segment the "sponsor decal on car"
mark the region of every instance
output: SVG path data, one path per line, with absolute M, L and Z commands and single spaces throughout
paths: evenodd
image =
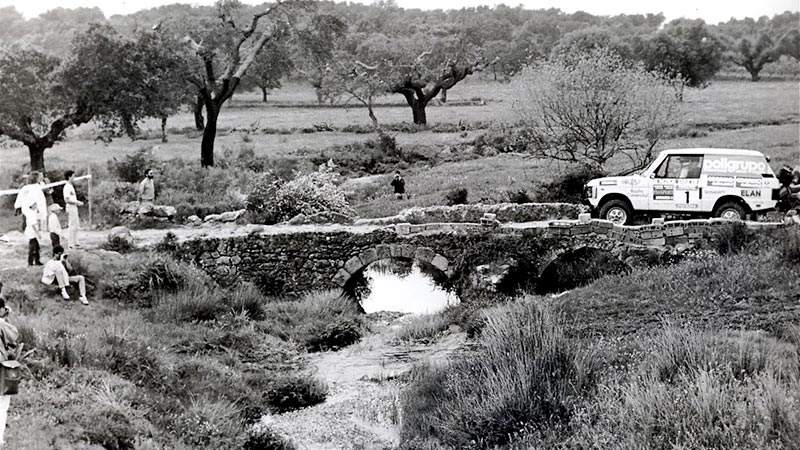
M 733 177 L 713 176 L 709 176 L 707 179 L 707 185 L 717 187 L 735 187 L 735 180 Z
M 761 197 L 762 191 L 759 189 L 742 189 L 741 192 L 741 196 L 744 197 Z
M 653 200 L 672 200 L 674 197 L 674 186 L 668 185 L 653 185 Z
M 696 203 L 676 203 L 675 206 L 676 209 L 699 209 L 700 205 Z
M 736 188 L 760 188 L 762 185 L 762 178 L 738 178 L 737 176 L 736 183 Z
M 744 175 L 760 175 L 768 172 L 768 166 L 761 156 L 740 156 L 734 157 L 706 155 L 703 160 L 703 172 L 707 175 L 723 175 L 727 174 Z

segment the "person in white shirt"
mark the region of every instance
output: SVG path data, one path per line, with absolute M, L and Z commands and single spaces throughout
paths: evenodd
M 14 206 L 15 209 L 22 209 L 29 206 L 35 202 L 37 206 L 37 212 L 35 219 L 38 223 L 38 230 L 42 230 L 46 228 L 47 216 L 47 204 L 45 195 L 43 190 L 41 173 L 37 171 L 32 171 L 29 176 L 29 183 L 21 188 L 17 195 Z M 22 228 L 27 228 L 27 223 Z M 24 218 L 27 222 L 27 217 Z
M 24 235 L 29 239 L 28 262 L 28 266 L 41 265 L 40 258 L 40 245 L 39 240 L 41 239 L 38 206 L 37 201 L 22 207 L 22 213 L 25 219 L 25 225 Z
M 69 284 L 74 283 L 78 284 L 80 296 L 79 301 L 85 305 L 89 304 L 86 294 L 85 280 L 84 276 L 80 275 L 69 276 L 67 269 L 69 268 L 68 255 L 64 255 L 64 249 L 60 245 L 53 248 L 53 258 L 44 265 L 41 282 L 47 285 L 51 285 L 55 280 L 65 301 L 70 299 L 66 289 Z
M 78 231 L 80 228 L 80 221 L 78 207 L 83 205 L 83 202 L 79 201 L 73 184 L 74 180 L 74 170 L 67 170 L 64 175 L 67 182 L 64 186 L 63 195 L 66 206 L 66 210 L 68 215 L 68 228 L 67 239 L 69 248 L 75 247 L 80 248 L 80 244 L 78 241 Z
M 17 348 L 17 342 L 19 335 L 17 328 L 8 322 L 7 318 L 12 309 L 7 305 L 7 301 L 2 292 L 2 282 L 0 282 L 0 362 L 15 358 L 13 351 Z M 10 403 L 11 395 L 0 395 L 0 447 L 4 447 L 5 441 L 4 436 Z
M 139 203 L 136 216 L 151 214 L 154 204 L 155 193 L 154 186 L 154 180 L 153 182 L 154 174 L 153 169 L 149 169 L 145 172 L 146 176 L 137 187 L 137 196 Z
M 48 216 L 48 230 L 50 235 L 51 243 L 54 248 L 61 245 L 61 239 L 63 231 L 61 227 L 59 218 L 57 213 L 62 210 L 61 206 L 56 203 L 52 203 L 48 208 L 49 213 Z

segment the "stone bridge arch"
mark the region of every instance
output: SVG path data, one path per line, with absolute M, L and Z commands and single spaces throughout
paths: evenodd
M 407 259 L 428 264 L 439 270 L 449 278 L 453 275 L 453 267 L 448 259 L 429 247 L 410 244 L 379 244 L 373 248 L 369 248 L 354 256 L 350 257 L 333 277 L 331 281 L 334 285 L 344 288 L 346 283 L 350 280 L 352 276 L 363 270 L 369 265 L 377 261 L 396 258 Z

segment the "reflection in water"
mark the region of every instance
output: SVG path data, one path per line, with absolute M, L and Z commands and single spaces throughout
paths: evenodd
M 396 270 L 400 267 L 389 267 L 385 264 L 375 264 L 366 269 L 364 275 L 369 284 L 369 288 L 364 291 L 365 295 L 362 299 L 361 304 L 366 313 L 381 311 L 393 311 L 409 313 L 432 313 L 440 311 L 451 305 L 455 305 L 459 303 L 458 297 L 436 285 L 432 277 L 424 272 L 416 263 L 410 265 L 410 270 Z

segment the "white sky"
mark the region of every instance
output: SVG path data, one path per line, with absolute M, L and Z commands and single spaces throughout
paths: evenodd
M 644 0 L 508 0 L 504 1 L 486 0 L 397 0 L 397 4 L 403 8 L 438 9 L 447 9 L 504 3 L 510 6 L 521 4 L 528 9 L 557 8 L 569 13 L 581 10 L 596 15 L 607 15 L 663 12 L 668 21 L 679 17 L 704 19 L 707 23 L 716 24 L 734 18 L 769 16 L 789 10 L 794 12 L 800 10 L 800 0 L 665 0 L 657 2 Z M 35 17 L 48 10 L 59 7 L 68 8 L 99 6 L 107 17 L 116 14 L 127 14 L 140 10 L 171 3 L 188 3 L 198 5 L 211 5 L 215 0 L 27 0 L 0 0 L 0 7 L 13 6 L 27 18 Z M 263 3 L 265 0 L 244 0 L 244 3 L 255 4 Z M 371 3 L 371 0 L 365 0 L 360 3 Z

